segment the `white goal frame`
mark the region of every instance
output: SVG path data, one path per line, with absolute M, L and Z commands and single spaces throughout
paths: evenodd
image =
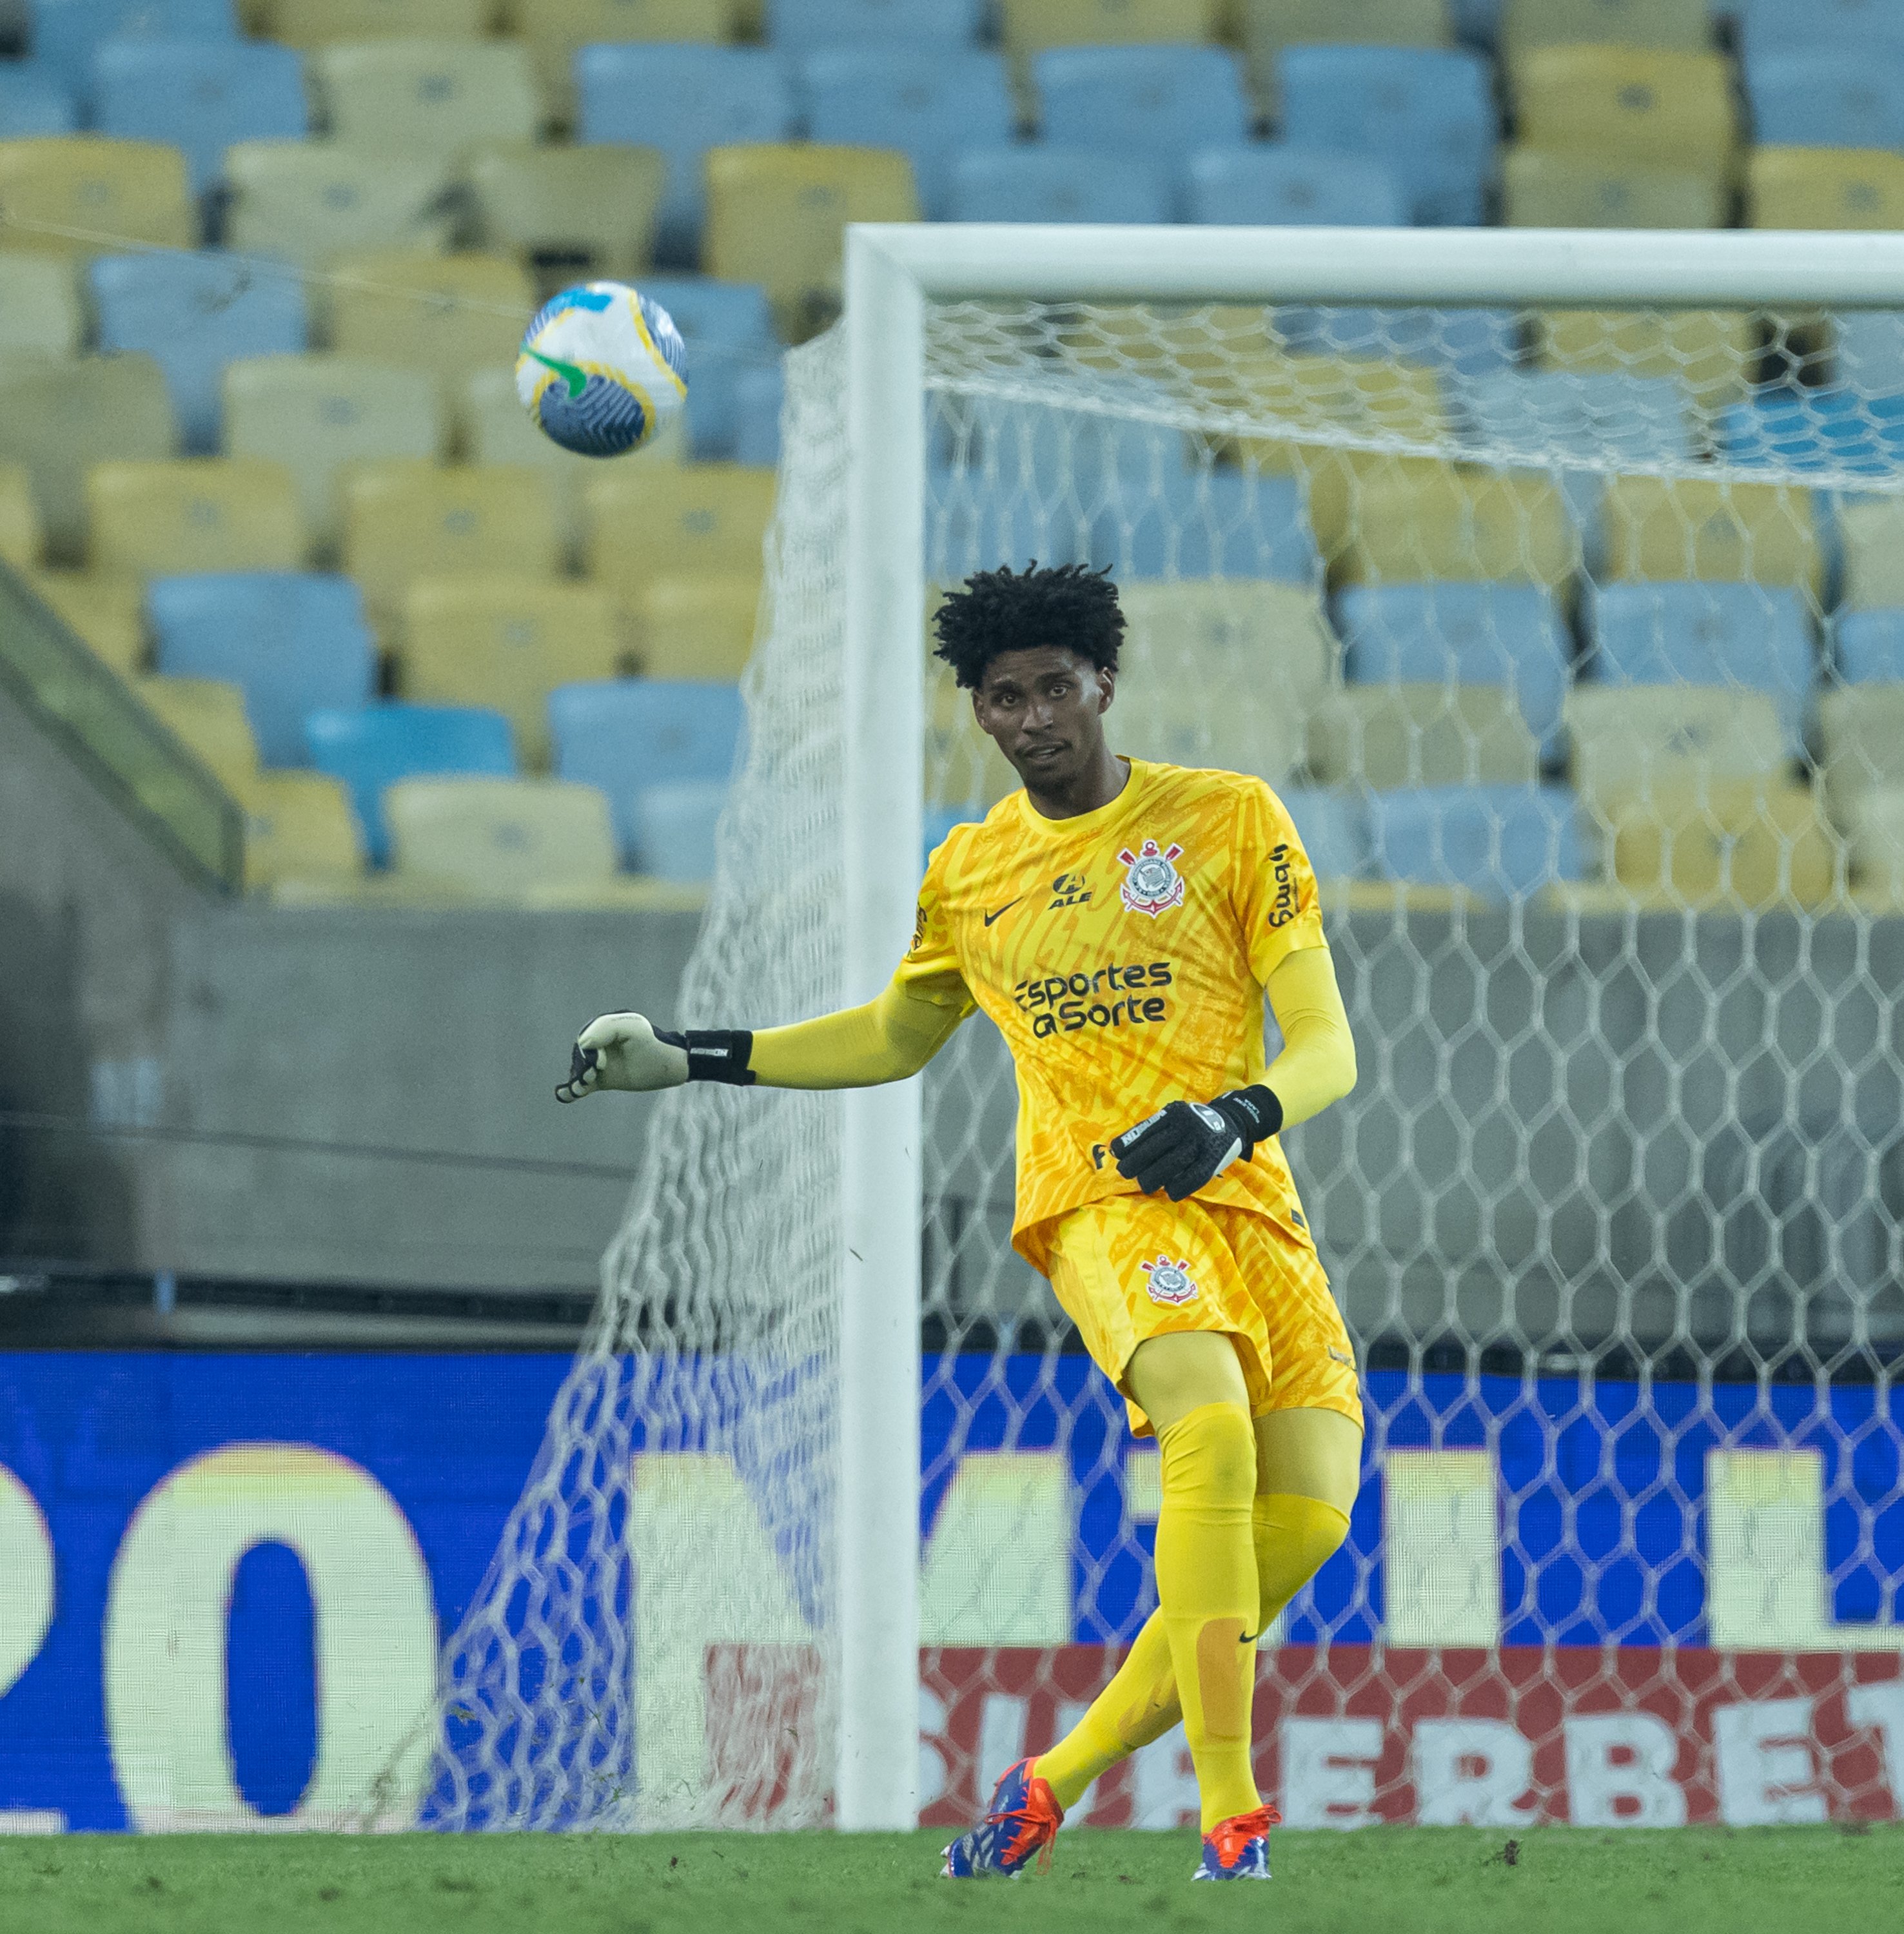
M 848 461 L 845 655 L 846 703 L 842 995 L 849 1002 L 871 998 L 885 983 L 911 932 L 922 829 L 924 661 L 918 638 L 923 600 L 925 306 L 931 300 L 1156 300 L 1493 307 L 1832 309 L 1904 308 L 1904 235 L 1769 232 L 1073 227 L 880 224 L 848 230 L 845 275 Z M 842 1140 L 843 1239 L 836 1653 L 840 1662 L 834 1817 L 844 1830 L 911 1830 L 917 1819 L 921 1099 L 917 1082 L 847 1094 Z

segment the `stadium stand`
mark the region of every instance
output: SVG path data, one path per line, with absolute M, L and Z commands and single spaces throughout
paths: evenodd
M 72 87 L 53 71 L 38 63 L 0 61 L 0 140 L 65 134 L 75 131 L 79 125 L 79 108 Z
M 511 0 L 506 11 L 508 26 L 526 43 L 551 120 L 566 128 L 575 119 L 574 61 L 579 50 L 592 44 L 622 42 L 722 44 L 742 38 L 747 9 L 740 0 Z
M 1309 721 L 1309 764 L 1315 777 L 1327 784 L 1357 784 L 1374 788 L 1531 784 L 1539 773 L 1540 749 L 1511 692 L 1497 685 L 1462 686 L 1438 682 L 1346 686 L 1328 694 L 1319 702 Z
M 125 676 L 146 669 L 146 649 L 142 586 L 137 580 L 96 577 L 72 571 L 38 571 L 29 574 L 30 587 L 98 656 Z
M 673 472 L 637 468 L 605 474 L 590 481 L 584 490 L 586 521 L 585 552 L 589 575 L 625 598 L 664 574 L 734 574 L 758 581 L 763 545 L 773 499 L 773 472 L 723 464 L 704 464 Z
M 493 9 L 491 0 L 261 0 L 257 29 L 271 38 L 300 47 L 317 48 L 336 42 L 352 42 L 381 37 L 474 38 L 486 33 Z
M 651 276 L 643 280 L 643 288 L 671 315 L 688 347 L 691 378 L 686 415 L 692 455 L 703 459 L 731 459 L 737 432 L 737 386 L 744 371 L 779 358 L 772 315 L 764 291 L 757 285 L 724 283 L 712 278 Z
M 1533 149 L 1679 170 L 1728 180 L 1734 172 L 1738 131 L 1731 71 L 1719 54 L 1621 46 L 1539 46 L 1531 47 L 1510 65 L 1509 81 L 1521 143 Z
M 1761 781 L 1734 782 L 1678 788 L 1655 788 L 1641 796 L 1614 797 L 1602 803 L 1613 878 L 1639 898 L 1695 906 L 1729 905 L 1758 908 L 1791 903 L 1817 906 L 1829 902 L 1841 891 L 1844 868 L 1839 847 L 1809 789 L 1795 784 Z
M 309 545 L 294 480 L 285 466 L 264 459 L 198 457 L 179 459 L 103 462 L 89 471 L 85 485 L 89 523 L 88 556 L 92 570 L 140 577 L 192 572 L 300 570 L 306 562 Z
M 239 31 L 233 0 L 32 0 L 32 49 L 34 58 L 83 93 L 90 83 L 92 59 L 98 47 L 106 41 L 133 38 L 176 41 L 232 40 Z
M 224 241 L 234 251 L 283 258 L 307 268 L 324 268 L 348 252 L 384 249 L 442 251 L 453 236 L 457 217 L 450 198 L 451 168 L 446 158 L 381 155 L 321 142 L 240 142 L 226 151 L 225 173 L 230 193 L 224 216 Z
M 1615 155 L 1583 156 L 1512 144 L 1502 152 L 1503 220 L 1508 225 L 1547 227 L 1704 228 L 1725 225 L 1728 201 L 1727 185 L 1711 172 L 1631 165 Z
M 133 680 L 135 688 L 146 705 L 200 761 L 231 790 L 241 791 L 258 779 L 260 767 L 258 749 L 246 715 L 243 694 L 236 685 L 209 679 L 143 676 Z
M 489 143 L 533 143 L 542 130 L 543 104 L 526 50 L 511 42 L 402 39 L 333 44 L 312 56 L 312 77 L 327 132 L 339 143 L 378 152 L 414 152 L 441 159 Z
M 1164 222 L 1173 218 L 1173 193 L 1168 171 L 1155 163 L 1110 150 L 1014 146 L 966 149 L 954 162 L 949 207 L 950 219 L 972 221 L 1096 222 Z
M 726 796 L 725 785 L 716 782 L 682 781 L 643 787 L 635 794 L 632 810 L 634 832 L 633 863 L 639 872 L 656 878 L 683 884 L 696 884 L 711 879 L 716 866 L 717 826 Z
M 617 868 L 608 801 L 596 788 L 559 779 L 468 776 L 402 779 L 388 785 L 384 802 L 393 872 L 399 878 L 487 897 L 514 898 L 535 888 L 574 888 L 612 881 Z
M 6 208 L 9 225 L 31 237 L 30 246 L 51 252 L 88 256 L 104 246 L 143 243 L 174 248 L 191 248 L 197 240 L 198 219 L 181 153 L 160 143 L 75 135 L 0 141 L 0 205 Z
M 969 47 L 978 39 L 986 11 L 985 0 L 767 0 L 766 17 L 770 41 L 775 46 L 793 52 L 882 42 L 944 53 Z
M 1734 16 L 1739 38 L 1748 53 L 1792 47 L 1845 45 L 1868 51 L 1875 47 L 1904 50 L 1904 14 L 1889 0 L 1816 0 L 1803 8 L 1794 8 L 1785 0 L 1728 0 L 1725 10 Z
M 1577 681 L 1565 700 L 1564 717 L 1570 746 L 1569 773 L 1577 791 L 1593 800 L 1709 785 L 1717 781 L 1783 777 L 1788 763 L 1785 731 L 1776 704 L 1765 694 L 1720 688 L 1612 687 Z
M 1582 561 L 1580 543 L 1562 493 L 1544 477 L 1490 471 L 1470 472 L 1429 460 L 1402 459 L 1374 470 L 1360 480 L 1354 532 L 1334 563 L 1335 574 L 1345 583 L 1416 583 L 1426 580 L 1491 580 L 1559 586 L 1574 574 Z
M 513 254 L 525 270 L 546 280 L 538 294 L 580 278 L 629 278 L 645 270 L 652 259 L 666 175 L 666 158 L 656 149 L 602 144 L 584 146 L 483 146 L 468 155 L 462 179 L 469 198 L 470 242 L 491 254 Z
M 777 464 L 780 453 L 781 418 L 785 402 L 785 377 L 776 360 L 743 371 L 735 387 L 736 426 L 733 454 L 736 461 L 743 465 L 770 467 Z
M 1691 576 L 1707 581 L 1796 587 L 1817 598 L 1822 585 L 1823 555 L 1813 504 L 1809 493 L 1779 485 L 1630 476 L 1611 480 L 1602 499 L 1605 580 L 1673 582 Z
M 1111 486 L 1112 499 L 1095 522 L 1093 553 L 1110 564 L 1120 579 L 1224 577 L 1317 583 L 1321 576 L 1321 559 L 1305 514 L 1298 480 L 1240 468 L 1195 468 L 1172 467 L 1122 490 Z
M 85 332 L 86 319 L 80 304 L 73 260 L 62 255 L 8 249 L 0 250 L 0 355 L 23 350 L 60 357 L 77 353 Z
M 348 884 L 360 878 L 365 866 L 363 836 L 345 788 L 334 779 L 310 772 L 266 771 L 238 791 L 246 814 L 246 882 L 249 888 L 270 890 L 297 884 Z
M 1561 881 L 1577 881 L 1584 875 L 1586 846 L 1573 795 L 1563 787 L 1484 784 L 1461 786 L 1421 786 L 1372 792 L 1366 804 L 1375 868 L 1383 877 L 1403 883 L 1457 887 L 1488 898 L 1526 895 Z
M 1366 226 L 1406 225 L 1410 215 L 1400 176 L 1392 164 L 1364 156 L 1279 143 L 1205 148 L 1191 156 L 1186 172 L 1185 216 L 1192 221 L 1228 224 Z
M 633 667 L 649 678 L 737 682 L 752 649 L 760 590 L 758 575 L 740 573 L 695 574 L 663 572 L 625 593 L 622 602 L 630 623 Z
M 382 866 L 389 857 L 389 836 L 381 805 L 385 788 L 406 778 L 467 773 L 511 778 L 517 773 L 514 752 L 508 721 L 499 713 L 479 709 L 431 706 L 393 702 L 358 709 L 318 711 L 307 715 L 306 731 L 312 765 L 342 782 L 348 790 L 372 862 Z
M 1848 685 L 1904 682 L 1904 610 L 1894 608 L 1839 611 L 1832 621 L 1832 661 L 1836 676 Z
M 999 0 L 997 11 L 1004 44 L 1014 54 L 1028 54 L 1050 47 L 1128 43 L 1213 41 L 1218 40 L 1225 11 L 1221 0 Z
M 1762 147 L 1752 150 L 1747 158 L 1747 200 L 1751 225 L 1772 229 L 1893 230 L 1904 225 L 1904 156 L 1867 149 Z
M 1840 607 L 1852 610 L 1904 606 L 1904 502 L 1888 498 L 1843 501 L 1836 507 L 1836 525 L 1841 560 Z
M 470 371 L 509 359 L 536 305 L 534 286 L 520 266 L 508 257 L 472 253 L 442 256 L 409 252 L 392 251 L 341 258 L 333 265 L 340 282 L 329 290 L 328 345 L 338 353 L 425 372 L 435 380 L 447 405 Z
M 1504 57 L 1511 60 L 1529 48 L 1541 46 L 1596 44 L 1703 53 L 1712 45 L 1712 23 L 1708 0 L 1505 0 L 1501 11 L 1497 43 Z
M 1538 312 L 1535 322 L 1536 360 L 1544 369 L 1601 372 L 1614 376 L 1676 380 L 1699 406 L 1709 408 L 1736 400 L 1745 394 L 1761 352 L 1756 325 L 1752 316 L 1734 312 L 1619 312 L 1550 310 Z
M 1743 80 L 1755 140 L 1763 146 L 1811 148 L 1838 146 L 1883 149 L 1904 146 L 1904 49 L 1895 53 L 1827 46 L 1747 51 L 1743 65 Z
M 1855 829 L 1869 796 L 1875 791 L 1904 788 L 1904 683 L 1885 683 L 1828 690 L 1821 695 L 1818 709 L 1823 791 L 1834 821 L 1848 830 Z
M 32 494 L 29 475 L 23 464 L 0 462 L 0 559 L 20 570 L 27 570 L 40 562 L 44 542 L 44 530 Z
M 1240 0 L 1235 12 L 1253 86 L 1266 100 L 1274 95 L 1276 59 L 1285 47 L 1312 44 L 1444 47 L 1453 43 L 1455 24 L 1448 0 Z
M 1061 47 L 1039 53 L 1031 62 L 1032 81 L 1042 137 L 1057 145 L 1107 147 L 1177 164 L 1203 146 L 1245 140 L 1252 119 L 1237 61 L 1227 50 L 1212 47 Z
M 1364 798 L 1357 791 L 1316 787 L 1292 787 L 1284 789 L 1280 795 L 1298 830 L 1318 881 L 1330 885 L 1366 877 L 1373 860 Z

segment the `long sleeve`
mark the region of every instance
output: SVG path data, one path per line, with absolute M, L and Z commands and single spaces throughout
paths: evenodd
M 1351 1091 L 1357 1077 L 1356 1050 L 1327 946 L 1315 944 L 1287 953 L 1270 975 L 1266 990 L 1285 1044 L 1264 1077 L 1283 1106 L 1285 1128 L 1309 1119 Z
M 972 1010 L 971 999 L 957 977 L 919 978 L 902 971 L 874 1001 L 865 1005 L 755 1034 L 750 1066 L 762 1085 L 792 1089 L 827 1089 L 878 1085 L 904 1079 L 923 1068 Z

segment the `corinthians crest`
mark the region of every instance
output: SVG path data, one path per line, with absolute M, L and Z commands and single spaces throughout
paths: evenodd
M 1161 850 L 1155 839 L 1146 839 L 1135 854 L 1128 849 L 1119 851 L 1119 859 L 1129 869 L 1119 890 L 1125 907 L 1154 917 L 1183 902 L 1185 884 L 1173 864 L 1183 851 L 1176 843 Z
M 1173 1264 L 1161 1254 L 1154 1263 L 1146 1261 L 1139 1265 L 1145 1276 L 1146 1291 L 1153 1302 L 1174 1306 L 1186 1303 L 1198 1294 L 1198 1288 L 1188 1273 L 1188 1259 L 1180 1259 Z

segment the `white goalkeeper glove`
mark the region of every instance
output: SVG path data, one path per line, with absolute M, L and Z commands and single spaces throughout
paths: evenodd
M 691 1080 L 722 1081 L 733 1085 L 753 1085 L 755 1077 L 748 1065 L 753 1038 L 747 1031 L 657 1029 L 640 1013 L 628 1011 L 601 1015 L 583 1030 L 572 1047 L 570 1077 L 555 1089 L 559 1101 L 571 1103 L 599 1089 L 646 1092 L 676 1086 Z

